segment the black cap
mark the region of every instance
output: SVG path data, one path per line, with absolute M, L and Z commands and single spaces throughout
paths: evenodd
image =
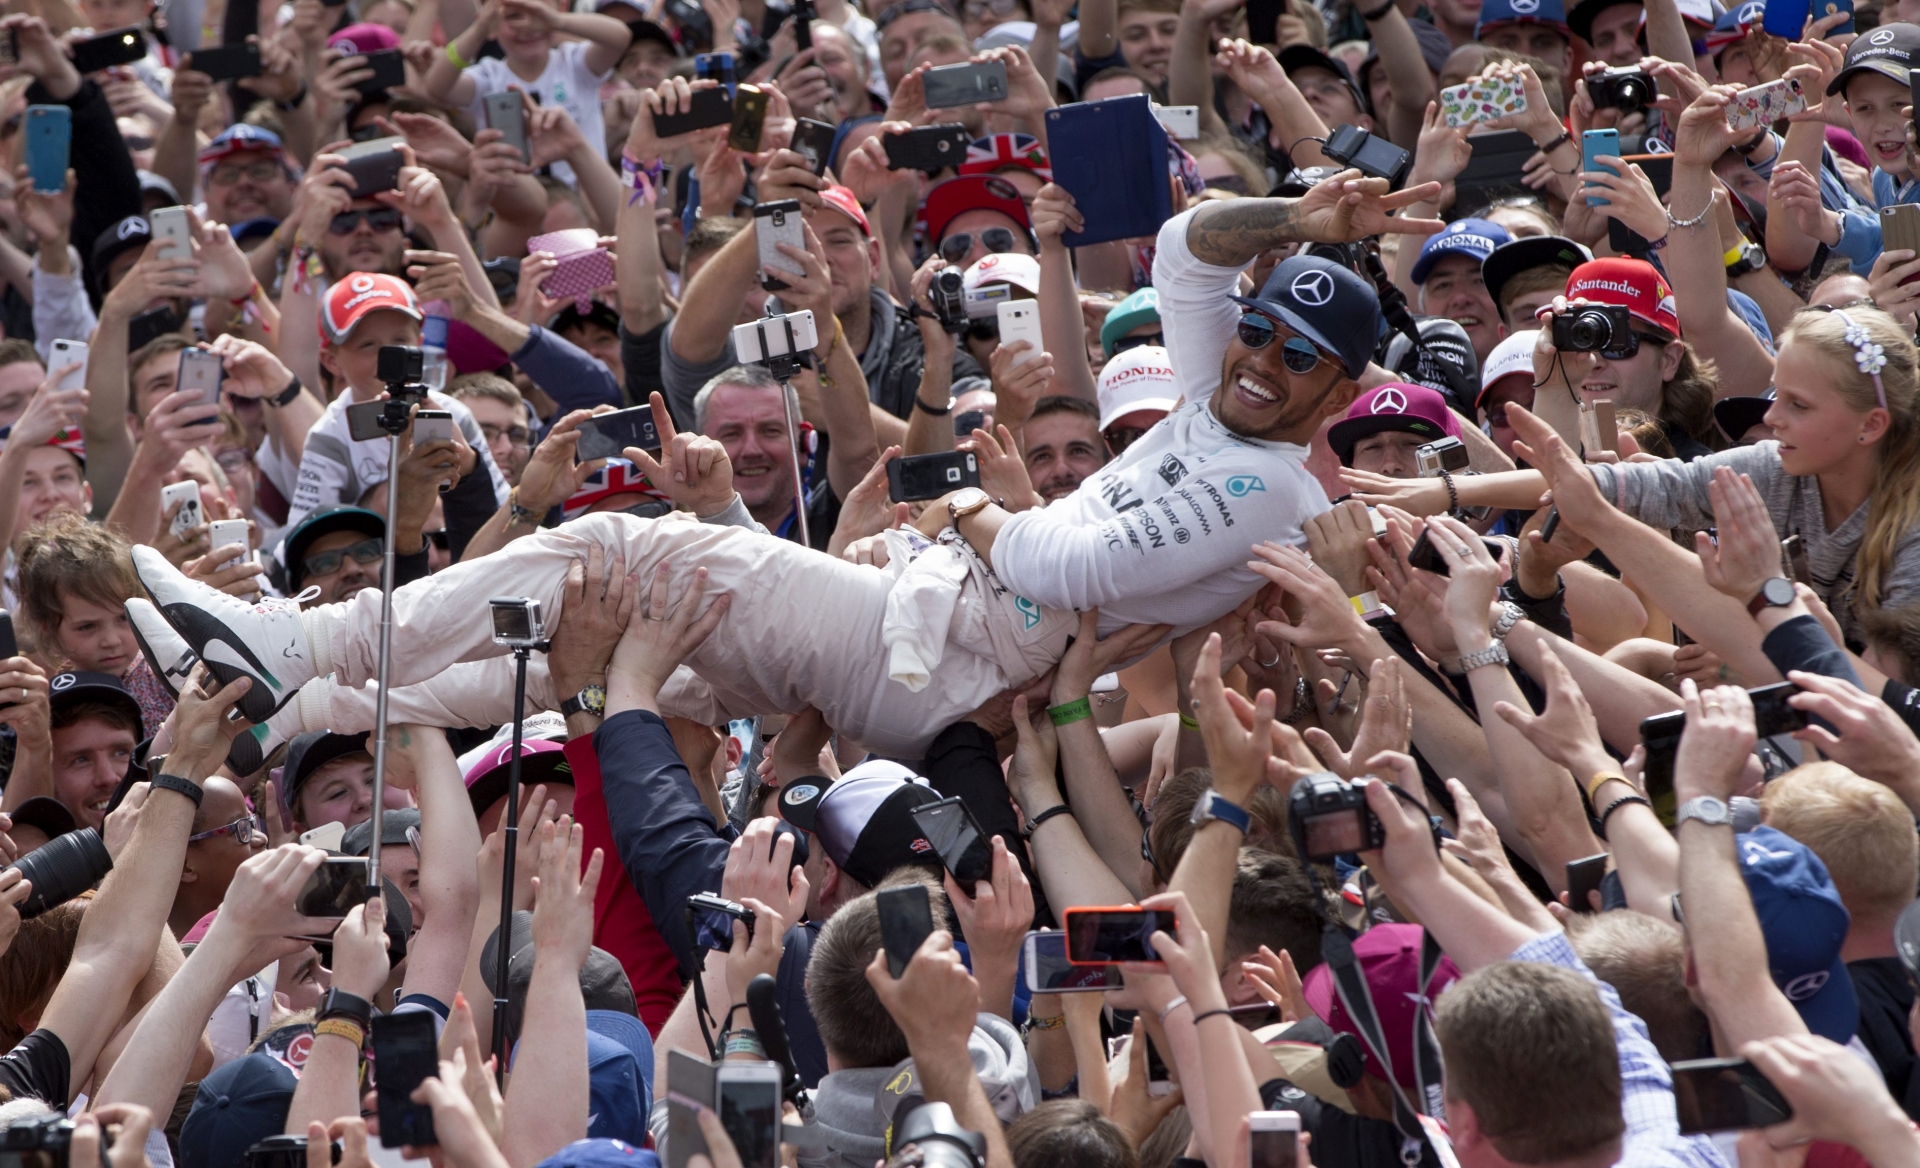
M 144 217 L 136 215 L 122 218 L 102 231 L 93 243 L 91 253 L 91 266 L 97 279 L 103 279 L 108 265 L 115 257 L 125 251 L 144 246 L 152 237 L 150 225 Z
M 1372 285 L 1344 266 L 1322 258 L 1297 255 L 1280 262 L 1256 297 L 1231 297 L 1243 306 L 1275 317 L 1337 359 L 1352 379 L 1362 376 L 1374 352 L 1382 328 L 1377 292 Z
M 1610 7 L 1627 4 L 1639 5 L 1640 0 L 1582 0 L 1569 8 L 1566 13 L 1566 20 L 1570 29 L 1583 40 L 1591 42 L 1591 32 L 1593 23 L 1599 13 Z
M 654 21 L 642 18 L 625 21 L 631 36 L 629 47 L 644 41 L 654 41 L 665 47 L 676 57 L 685 56 L 684 51 L 666 28 Z M 632 0 L 609 0 L 600 6 L 603 8 L 617 2 L 641 10 L 644 6 Z
M 1482 277 L 1489 296 L 1497 306 L 1501 305 L 1500 292 L 1506 282 L 1519 273 L 1539 267 L 1554 266 L 1563 267 L 1568 274 L 1594 257 L 1589 249 L 1568 238 L 1550 235 L 1515 238 L 1495 248 L 1482 262 Z
M 408 829 L 418 831 L 421 821 L 420 812 L 414 808 L 387 808 L 381 816 L 381 842 L 383 847 L 394 847 L 408 844 Z M 348 856 L 366 856 L 371 853 L 372 817 L 345 830 L 339 850 Z
M 1372 114 L 1371 104 L 1344 62 L 1311 45 L 1294 44 L 1280 50 L 1278 60 L 1284 71 L 1292 77 L 1298 69 L 1312 67 L 1324 69 L 1334 74 L 1349 88 L 1361 112 Z
M 567 329 L 586 323 L 598 325 L 617 335 L 620 329 L 621 321 L 619 313 L 613 307 L 599 300 L 591 300 L 587 311 L 583 314 L 577 310 L 574 301 L 569 300 L 564 308 L 555 316 L 547 327 L 551 332 L 562 333 Z
M 281 784 L 289 806 L 293 805 L 303 784 L 324 764 L 352 753 L 369 753 L 367 732 L 347 736 L 325 731 L 303 733 L 290 741 L 286 753 Z
M 894 869 L 910 864 L 937 866 L 940 860 L 912 817 L 914 808 L 940 800 L 940 794 L 897 763 L 875 760 L 856 766 L 837 782 L 822 776 L 801 776 L 781 787 L 778 813 L 783 819 L 816 837 L 838 867 L 867 888 L 875 887 Z
M 311 515 L 287 535 L 282 546 L 283 560 L 291 587 L 297 591 L 305 576 L 304 559 L 308 548 L 321 537 L 339 531 L 361 532 L 371 537 L 385 538 L 385 521 L 378 513 L 366 508 L 350 506 L 328 508 Z
M 1856 37 L 1847 48 L 1842 68 L 1827 86 L 1826 94 L 1833 95 L 1842 93 L 1853 76 L 1866 71 L 1880 73 L 1904 87 L 1909 85 L 1909 71 L 1920 52 L 1920 26 L 1898 22 L 1881 25 Z
M 76 703 L 88 701 L 102 702 L 123 708 L 132 717 L 136 738 L 143 737 L 143 720 L 139 703 L 127 689 L 119 677 L 106 673 L 87 671 L 70 671 L 54 675 L 49 681 L 51 710 L 57 715 L 60 710 Z
M 586 1010 L 607 1010 L 638 1017 L 637 1002 L 631 983 L 618 959 L 605 950 L 592 946 L 579 973 L 579 982 Z M 508 1040 L 510 1044 L 517 1040 L 536 952 L 532 935 L 533 913 L 521 909 L 511 917 L 509 940 L 511 947 L 508 969 Z M 488 990 L 499 996 L 496 981 L 500 930 L 496 927 L 485 940 L 480 958 L 480 972 Z
M 36 828 L 52 839 L 77 829 L 78 824 L 71 810 L 57 799 L 46 796 L 37 796 L 26 800 L 9 814 L 14 825 L 28 825 Z

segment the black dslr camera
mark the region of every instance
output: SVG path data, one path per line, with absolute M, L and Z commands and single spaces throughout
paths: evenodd
M 968 325 L 965 302 L 963 270 L 957 266 L 946 266 L 934 275 L 928 290 L 928 296 L 935 316 L 947 332 L 957 334 L 965 331 Z
M 1386 839 L 1383 825 L 1368 805 L 1364 791 L 1328 771 L 1304 776 L 1294 784 L 1288 798 L 1289 828 L 1301 858 L 1311 862 L 1327 862 L 1335 857 L 1381 847 Z
M 69 1168 L 69 1153 L 74 1127 L 72 1122 L 60 1114 L 49 1114 L 18 1120 L 0 1130 L 0 1168 Z M 103 1127 L 100 1160 L 103 1167 L 107 1164 L 106 1152 L 111 1143 L 111 1133 Z
M 922 1168 L 985 1168 L 987 1148 L 985 1136 L 962 1127 L 954 1117 L 950 1105 L 940 1102 L 925 1102 L 914 1108 L 899 1124 L 893 1135 L 892 1146 L 896 1149 L 915 1144 L 920 1150 Z
M 1555 348 L 1564 351 L 1618 351 L 1631 343 L 1631 312 L 1625 305 L 1581 305 L 1565 314 L 1557 315 L 1552 320 L 1551 339 Z
M 113 861 L 96 829 L 90 828 L 60 835 L 7 867 L 19 869 L 32 887 L 31 895 L 18 907 L 21 920 L 30 919 L 70 901 L 100 882 L 113 869 Z M 0 1168 L 16 1168 L 1 1158 Z M 0 1153 L 11 1148 L 12 1144 L 0 1144 Z M 4 1131 L 10 1134 L 16 1128 L 10 1127 Z
M 1644 109 L 1652 104 L 1658 97 L 1657 86 L 1652 76 L 1644 70 L 1630 67 L 1611 67 L 1584 80 L 1595 108 L 1616 108 L 1628 113 Z

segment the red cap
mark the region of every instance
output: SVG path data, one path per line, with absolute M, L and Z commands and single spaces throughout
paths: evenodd
M 84 465 L 86 458 L 86 448 L 82 431 L 77 427 L 66 427 L 51 437 L 46 444 L 66 451 L 71 454 Z
M 376 273 L 354 272 L 331 286 L 321 307 L 320 324 L 323 341 L 334 343 L 342 342 L 358 322 L 371 312 L 382 310 L 400 311 L 418 322 L 424 318 L 411 285 L 398 277 Z
M 829 183 L 819 193 L 827 206 L 844 214 L 851 218 L 865 236 L 871 238 L 871 230 L 868 218 L 858 199 L 850 189 L 841 185 Z
M 1026 208 L 1015 187 L 1002 178 L 990 175 L 971 175 L 946 180 L 929 190 L 924 206 L 928 241 L 939 241 L 952 219 L 968 211 L 983 209 L 997 211 L 1012 219 L 1021 227 L 1031 231 L 1031 224 Z
M 1627 307 L 1632 315 L 1678 339 L 1681 335 L 1676 301 L 1668 284 L 1652 265 L 1642 260 L 1612 257 L 1590 261 L 1576 268 L 1569 276 L 1566 298 Z

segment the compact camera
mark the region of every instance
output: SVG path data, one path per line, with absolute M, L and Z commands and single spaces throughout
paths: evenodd
M 0 1168 L 68 1168 L 70 1147 L 74 1125 L 62 1114 L 47 1114 L 15 1121 L 0 1130 Z M 103 1168 L 107 1162 L 106 1152 L 111 1143 L 111 1133 L 102 1129 L 101 1162 Z
M 528 598 L 491 598 L 489 602 L 493 628 L 493 643 L 514 648 L 530 648 L 542 646 L 546 642 L 540 601 Z
M 1564 351 L 1594 352 L 1619 350 L 1631 342 L 1631 315 L 1628 307 L 1616 305 L 1584 305 L 1552 319 L 1551 339 L 1555 348 Z
M 1463 472 L 1469 467 L 1470 455 L 1463 442 L 1458 437 L 1446 437 L 1435 441 L 1417 446 L 1415 453 L 1419 477 L 1437 477 L 1443 473 Z
M 1301 777 L 1293 786 L 1288 799 L 1289 827 L 1300 856 L 1310 862 L 1325 862 L 1342 855 L 1380 848 L 1386 841 L 1384 827 L 1368 805 L 1364 790 L 1327 771 Z
M 1638 111 L 1651 105 L 1658 97 L 1657 86 L 1652 76 L 1644 70 L 1630 67 L 1611 67 L 1584 80 L 1595 108 L 1616 108 L 1626 112 Z

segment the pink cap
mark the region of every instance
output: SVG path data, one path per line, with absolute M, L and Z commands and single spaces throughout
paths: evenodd
M 357 23 L 341 29 L 330 36 L 327 41 L 328 47 L 338 49 L 345 56 L 357 56 L 400 47 L 400 39 L 393 30 L 384 25 L 369 23 Z

